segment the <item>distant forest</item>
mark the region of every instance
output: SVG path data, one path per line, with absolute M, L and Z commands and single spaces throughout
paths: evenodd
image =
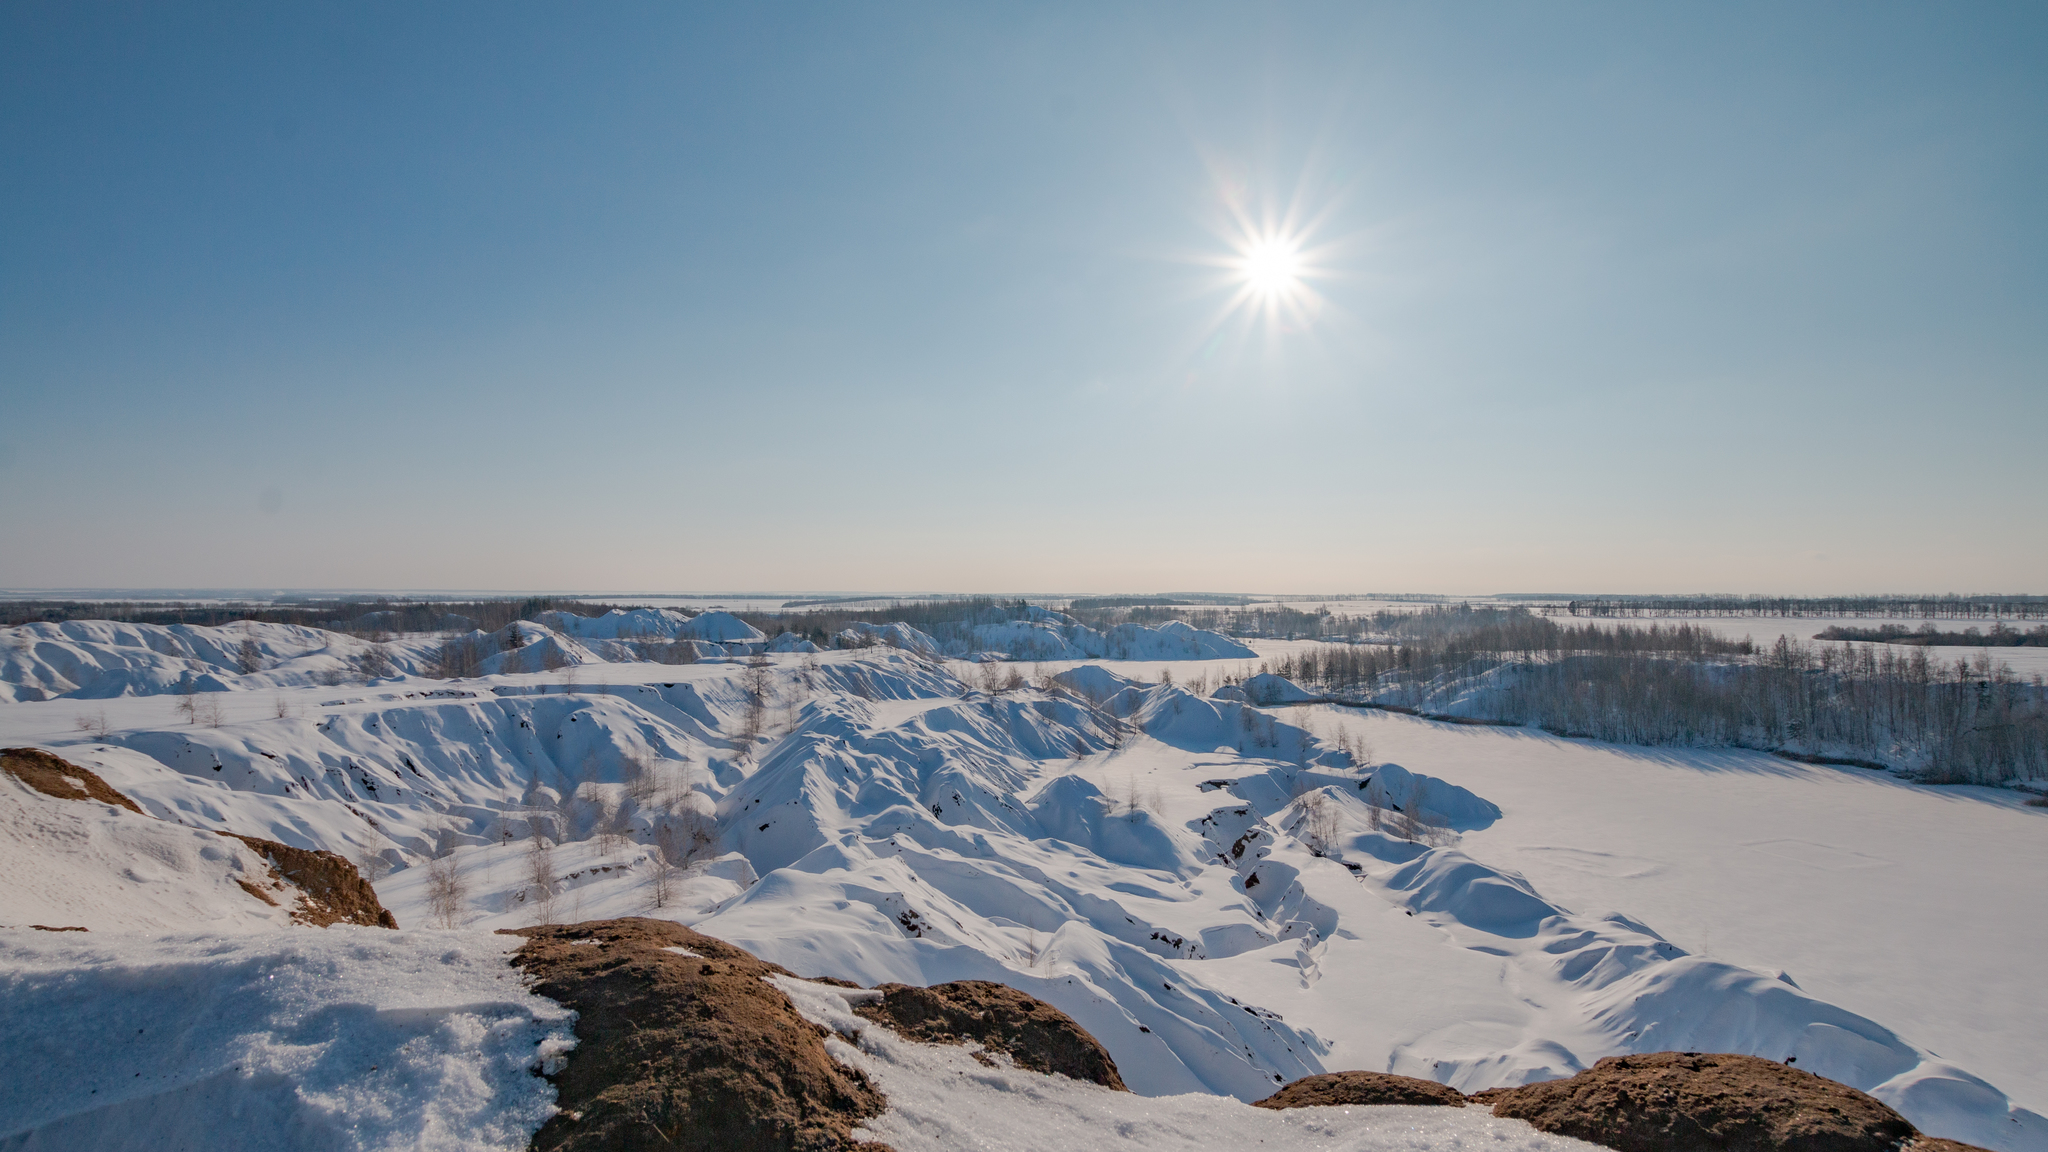
M 1898 625 L 1885 625 L 1874 628 L 1830 627 L 1817 634 L 1814 639 L 1837 641 L 1854 641 L 1927 646 L 1985 647 L 2048 647 L 2048 624 L 2023 632 L 1998 623 L 1987 633 L 1973 626 L 1960 632 L 1941 632 L 1925 625 L 1917 631 Z
M 1557 734 L 1644 745 L 1734 746 L 1906 768 L 1938 782 L 1981 783 L 2048 776 L 2048 693 L 2039 674 L 2025 680 L 1984 652 L 1950 661 L 1885 644 L 1811 645 L 1784 638 L 1763 649 L 1691 626 L 1569 626 L 1516 609 L 1458 607 L 1417 614 L 1400 623 L 1397 645 L 1325 645 L 1269 662 L 1268 670 L 1341 700 L 1545 728 Z
M 1627 597 L 1569 600 L 1564 609 L 1572 616 L 1613 617 L 1683 616 L 1712 617 L 1895 617 L 1937 619 L 2048 619 L 2048 596 L 2006 595 L 1946 595 L 1795 598 L 1768 597 Z
M 465 601 L 416 601 L 376 598 L 311 600 L 285 605 L 191 604 L 146 602 L 44 601 L 38 600 L 0 601 L 0 627 L 33 623 L 91 620 L 168 625 L 218 626 L 243 621 L 297 625 L 361 636 L 480 629 L 492 632 L 514 621 L 531 619 L 544 611 L 558 610 L 586 616 L 602 615 L 616 606 L 546 598 Z

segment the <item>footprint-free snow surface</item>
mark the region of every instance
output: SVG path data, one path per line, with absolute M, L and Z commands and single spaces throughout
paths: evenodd
M 228 936 L 185 936 L 0 934 L 0 1150 L 259 1152 L 353 1150 L 477 1150 L 521 1147 L 553 1109 L 554 1089 L 533 1073 L 573 1045 L 569 1012 L 524 990 L 505 960 L 515 937 L 339 928 Z
M 160 820 L 332 850 L 365 863 L 410 940 L 441 940 L 458 955 L 495 928 L 633 914 L 671 917 L 809 977 L 927 984 L 967 978 L 1001 981 L 1056 1005 L 1101 1039 L 1138 1096 L 1115 1107 L 1207 1117 L 1192 1094 L 1250 1101 L 1304 1074 L 1357 1067 L 1432 1078 L 1468 1091 L 1571 1074 L 1607 1054 L 1675 1049 L 1740 1052 L 1784 1060 L 1874 1093 L 1929 1132 L 1999 1149 L 2048 1149 L 2048 1076 L 2034 1046 L 2048 1031 L 2048 1001 L 2023 974 L 2046 946 L 2028 902 L 2048 878 L 2043 809 L 1738 753 L 1624 755 L 1604 746 L 1298 705 L 1255 706 L 1241 689 L 1213 689 L 1243 659 L 1005 665 L 1034 678 L 1021 688 L 978 667 L 898 648 L 776 653 L 679 665 L 588 660 L 551 672 L 297 688 L 276 674 L 220 672 L 200 725 L 176 696 L 47 699 L 0 705 L 0 740 L 43 746 L 90 769 Z M 2 929 L 8 973 L 56 970 L 68 948 L 89 971 L 107 927 L 61 939 Z M 221 949 L 299 947 L 318 930 L 270 928 L 252 916 Z M 1801 789 L 1796 830 L 1774 815 L 1741 825 L 1742 805 L 1785 805 L 1761 780 Z M 1302 1134 L 1297 1146 L 1358 1146 L 1286 1113 L 1243 1122 Z M 1439 1147 L 1503 1138 L 1438 1115 L 1422 1142 Z M 0 1080 L 13 1076 L 36 1020 L 9 1015 Z M 0 1096 L 0 1136 L 45 1122 Z M 461 882 L 453 900 L 424 864 L 447 853 Z M 1203 638 L 1134 639 L 1202 655 Z M 1956 990 L 1975 981 L 1999 998 L 1983 1007 Z M 1910 870 L 1912 883 L 1890 883 L 1873 860 Z M 1889 946 L 1882 962 L 1858 959 L 1874 937 Z M 1977 1011 L 1997 1026 L 1940 1027 Z M 912 1129 L 889 1130 L 900 1147 L 926 1146 Z M 618 644 L 584 624 L 577 645 Z M 1395 764 L 1356 754 L 1362 736 Z M 1982 853 L 1927 850 L 1963 840 Z

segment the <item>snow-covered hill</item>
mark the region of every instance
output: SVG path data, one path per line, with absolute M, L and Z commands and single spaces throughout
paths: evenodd
M 980 617 L 969 615 L 940 639 L 901 622 L 882 624 L 855 623 L 839 634 L 839 647 L 881 644 L 931 656 L 1032 661 L 1063 661 L 1105 659 L 1143 661 L 1255 658 L 1254 650 L 1219 633 L 1196 629 L 1180 621 L 1171 621 L 1155 626 L 1119 624 L 1104 632 L 1089 627 L 1066 615 L 1032 605 L 1009 609 L 989 608 Z
M 517 674 L 604 662 L 680 664 L 743 656 L 818 652 L 819 645 L 787 631 L 771 637 L 726 611 L 708 611 L 691 616 L 669 609 L 614 610 L 594 618 L 553 610 L 488 633 L 476 630 L 402 634 L 379 640 L 294 625 L 245 622 L 219 627 L 80 621 L 29 624 L 0 630 L 0 703 L 61 698 L 91 699 L 340 685 L 398 677 Z M 1252 650 L 1221 635 L 1172 622 L 1155 627 L 1122 624 L 1104 633 L 1034 607 L 1015 620 L 1000 613 L 991 622 L 963 622 L 960 638 L 943 642 L 904 624 L 856 624 L 834 638 L 838 647 L 888 646 L 930 657 L 1063 661 L 1093 659 L 1167 660 L 1251 658 Z
M 154 817 L 336 851 L 386 870 L 378 890 L 408 930 L 441 920 L 427 857 L 448 853 L 462 889 L 452 918 L 467 930 L 637 913 L 675 918 L 806 976 L 928 984 L 970 978 L 1002 981 L 1058 1006 L 1103 1041 L 1140 1094 L 1208 1092 L 1252 1100 L 1303 1074 L 1340 1067 L 1398 1071 L 1473 1089 L 1568 1074 L 1609 1053 L 1685 1048 L 1765 1054 L 1875 1092 L 1929 1131 L 2004 1150 L 2048 1148 L 2042 1119 L 1878 1020 L 1814 998 L 1786 979 L 1682 948 L 1645 917 L 1575 910 L 1504 864 L 1487 844 L 1544 842 L 1547 832 L 1428 744 L 1396 765 L 1371 763 L 1329 709 L 1272 707 L 1182 687 L 1216 666 L 1183 664 L 1170 685 L 1149 665 L 1080 665 L 1047 682 L 990 694 L 967 668 L 920 656 L 914 639 L 900 646 L 683 665 L 605 662 L 464 680 L 224 692 L 219 727 L 192 723 L 162 696 L 0 706 L 0 736 L 46 746 L 103 776 Z M 1508 732 L 1446 730 L 1506 757 L 1518 755 Z M 2009 1065 L 1991 1078 L 2038 1090 L 2037 1074 Z M 1639 820 L 1683 825 L 1685 812 L 1642 809 Z M 2041 1021 L 2036 1003 L 2012 1006 L 2015 1028 Z M 88 706 L 103 728 L 81 735 L 70 720 Z M 632 640 L 549 632 L 579 646 Z M 1797 900 L 1765 889 L 1750 900 Z

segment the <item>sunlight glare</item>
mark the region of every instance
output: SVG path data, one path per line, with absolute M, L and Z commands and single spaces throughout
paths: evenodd
M 1248 245 L 1241 262 L 1241 271 L 1247 287 L 1258 296 L 1269 298 L 1293 296 L 1301 287 L 1301 262 L 1298 245 L 1285 237 L 1273 237 L 1255 241 Z

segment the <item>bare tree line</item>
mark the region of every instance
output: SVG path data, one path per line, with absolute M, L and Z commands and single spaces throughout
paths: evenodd
M 2025 619 L 2048 618 L 2048 596 L 1971 594 L 1923 596 L 1856 596 L 1804 598 L 1747 596 L 1677 597 L 1614 597 L 1569 600 L 1565 606 L 1569 615 L 1603 617 L 1688 616 L 1719 617 L 1897 617 L 1940 619 Z
M 1339 698 L 1418 709 L 1452 709 L 1478 719 L 1540 726 L 1561 734 L 1644 745 L 1720 745 L 1843 755 L 1916 770 L 1931 781 L 1983 783 L 2048 776 L 2048 693 L 2038 675 L 2026 680 L 1985 654 L 1946 662 L 1919 647 L 1810 645 L 1784 638 L 1763 651 L 1685 626 L 1569 628 L 1535 617 L 1504 621 L 1470 613 L 1465 631 L 1449 629 L 1396 646 L 1327 646 L 1272 661 L 1265 669 Z

